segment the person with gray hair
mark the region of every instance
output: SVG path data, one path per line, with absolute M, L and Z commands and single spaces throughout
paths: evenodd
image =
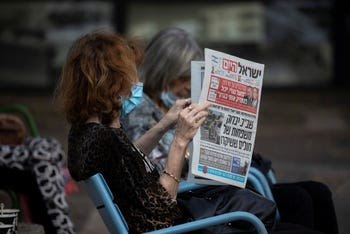
M 147 46 L 145 50 L 144 61 L 139 67 L 139 73 L 140 81 L 143 82 L 144 90 L 142 103 L 122 121 L 128 135 L 132 140 L 136 140 L 160 121 L 165 113 L 175 104 L 176 100 L 190 97 L 191 84 L 190 75 L 190 65 L 192 60 L 203 60 L 203 54 L 201 49 L 192 36 L 188 34 L 185 30 L 178 28 L 167 28 L 156 34 Z M 166 132 L 154 150 L 148 155 L 150 159 L 156 162 L 158 170 L 162 172 L 164 168 L 170 145 L 173 139 L 175 128 Z
M 174 104 L 177 98 L 181 98 L 188 97 L 190 93 L 190 66 L 191 60 L 203 60 L 203 55 L 202 51 L 196 42 L 187 32 L 182 29 L 176 28 L 169 28 L 159 32 L 147 46 L 145 53 L 144 63 L 142 63 L 139 69 L 140 80 L 144 83 L 145 92 L 162 108 L 168 109 L 172 105 Z

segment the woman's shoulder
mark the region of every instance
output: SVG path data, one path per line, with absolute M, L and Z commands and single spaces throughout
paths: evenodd
M 94 140 L 99 139 L 103 140 L 111 135 L 112 131 L 111 128 L 102 124 L 90 122 L 91 123 L 80 124 L 82 125 L 77 126 L 73 126 L 70 130 L 69 134 L 69 138 L 77 138 L 82 140 L 85 139 L 92 139 Z
M 111 150 L 112 142 L 117 139 L 113 139 L 113 133 L 112 129 L 107 126 L 101 124 L 93 123 L 87 123 L 76 127 L 72 127 L 69 134 L 68 143 L 68 167 L 74 179 L 79 180 L 85 179 L 99 171 L 101 161 L 105 156 L 109 154 L 109 150 Z
M 101 148 L 108 147 L 113 138 L 113 134 L 112 129 L 108 127 L 101 124 L 95 123 L 87 123 L 79 126 L 75 126 L 71 128 L 69 133 L 68 140 L 68 156 L 73 156 L 78 158 L 82 157 L 83 158 L 90 154 L 90 152 L 94 152 Z
M 88 150 L 94 148 L 103 146 L 107 148 L 124 143 L 128 143 L 128 140 L 123 128 L 123 127 L 119 128 L 115 128 L 105 125 L 98 123 L 86 123 L 77 127 L 72 127 L 69 134 L 68 142 L 69 146 L 81 148 L 82 147 L 88 147 L 87 151 Z

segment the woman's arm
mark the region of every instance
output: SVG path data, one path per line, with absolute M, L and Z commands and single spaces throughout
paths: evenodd
M 194 104 L 189 107 L 184 109 L 180 112 L 176 132 L 174 138 L 169 151 L 168 160 L 165 167 L 165 172 L 160 178 L 160 182 L 163 186 L 173 198 L 176 198 L 178 187 L 178 183 L 181 176 L 181 173 L 184 162 L 186 149 L 189 143 L 192 139 L 200 126 L 204 121 L 208 113 L 206 110 L 210 104 L 208 103 L 204 103 L 200 104 Z
M 151 153 L 151 152 L 156 146 L 159 142 L 159 141 L 162 137 L 176 122 L 178 118 L 180 111 L 182 111 L 185 107 L 191 103 L 190 99 L 183 99 L 176 101 L 176 103 L 167 113 L 154 127 L 149 130 L 142 136 L 137 140 L 134 143 L 141 151 L 147 155 Z

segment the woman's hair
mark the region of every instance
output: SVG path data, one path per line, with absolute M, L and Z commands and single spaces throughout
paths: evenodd
M 73 125 L 77 125 L 86 122 L 89 117 L 94 116 L 99 117 L 100 121 L 105 124 L 109 124 L 112 120 L 115 114 L 121 110 L 120 97 L 130 95 L 131 85 L 138 81 L 137 72 L 137 66 L 141 61 L 142 54 L 140 49 L 132 42 L 120 36 L 110 32 L 97 31 L 81 37 L 74 43 L 69 52 L 64 66 L 62 72 L 60 82 L 56 90 L 56 97 L 62 112 L 65 113 L 67 120 Z
M 203 55 L 202 51 L 194 39 L 184 30 L 177 28 L 169 28 L 161 31 L 155 35 L 146 48 L 145 53 L 145 58 L 139 69 L 140 80 L 144 83 L 144 89 L 146 93 L 154 97 L 158 97 L 162 91 L 168 89 L 173 81 L 181 77 L 190 77 L 190 66 L 191 60 L 203 60 Z

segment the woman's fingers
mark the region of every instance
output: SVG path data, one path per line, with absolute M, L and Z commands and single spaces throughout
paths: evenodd
M 187 106 L 191 103 L 191 99 L 187 98 L 189 99 L 180 99 L 176 101 L 176 102 L 167 113 L 163 118 L 166 124 L 164 125 L 166 126 L 170 126 L 174 124 L 178 121 L 179 113 Z
M 183 110 L 180 114 L 180 115 L 184 122 L 185 122 L 190 126 L 196 128 L 198 128 L 200 124 L 204 121 L 205 118 L 208 114 L 207 109 L 210 105 L 210 103 L 202 103 L 198 104 L 192 104 L 188 107 Z
M 181 137 L 186 140 L 189 141 L 191 140 L 197 131 L 200 125 L 204 122 L 205 118 L 208 114 L 207 109 L 210 105 L 210 103 L 202 103 L 200 104 L 192 104 L 188 107 L 181 111 L 180 113 L 176 134 L 180 137 Z
M 206 111 L 200 111 L 202 112 L 198 112 L 194 117 L 194 122 L 197 123 L 203 119 L 203 121 L 208 114 L 208 112 Z
M 205 110 L 210 106 L 210 103 L 209 102 L 206 102 L 197 104 L 192 104 L 187 108 L 189 109 L 189 113 L 196 113 L 200 111 Z
M 210 103 L 206 102 L 204 103 L 196 104 L 192 104 L 186 108 L 185 109 L 185 113 L 187 118 L 191 118 L 192 116 L 192 118 L 197 117 L 195 116 L 199 114 L 198 113 L 202 111 L 206 111 L 207 109 L 210 105 Z
M 210 103 L 209 102 L 205 102 L 203 103 L 193 103 L 185 108 L 189 111 L 188 112 L 194 111 L 192 110 L 207 109 L 210 105 Z
M 182 108 L 182 109 L 190 105 L 191 103 L 191 99 L 189 98 L 185 99 L 180 99 L 176 101 L 175 105 L 176 105 Z
M 201 117 L 202 118 L 195 119 L 195 127 L 199 127 L 205 120 L 205 117 L 209 114 L 207 113 L 206 115 Z

